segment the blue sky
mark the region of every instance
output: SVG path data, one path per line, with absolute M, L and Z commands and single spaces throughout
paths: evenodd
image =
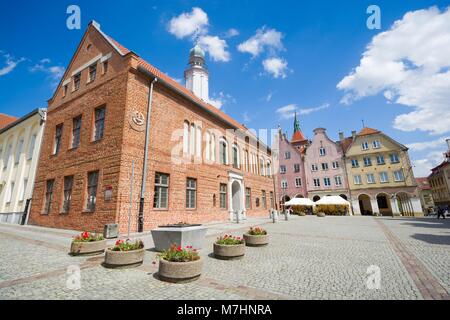
M 0 112 L 20 116 L 37 107 L 45 106 L 79 42 L 89 21 L 93 19 L 100 23 L 103 31 L 174 78 L 181 80 L 195 36 L 189 29 L 197 30 L 199 41 L 206 50 L 210 79 L 210 96 L 227 113 L 250 128 L 276 128 L 278 124 L 291 135 L 293 127 L 293 112 L 298 111 L 303 133 L 311 138 L 314 127 L 325 127 L 332 138 L 337 139 L 339 129 L 349 135 L 351 130 L 361 130 L 363 119 L 366 125 L 383 131 L 398 141 L 411 147 L 410 153 L 417 175 L 427 174 L 429 168 L 442 160 L 446 137 L 450 136 L 450 34 L 449 1 L 290 1 L 224 1 L 190 1 L 186 0 L 160 1 L 53 1 L 23 2 L 2 0 L 0 20 Z M 66 9 L 73 3 L 81 8 L 81 30 L 69 30 L 66 26 Z M 381 30 L 368 30 L 366 8 L 373 3 L 381 8 Z M 363 53 L 368 58 L 361 62 Z

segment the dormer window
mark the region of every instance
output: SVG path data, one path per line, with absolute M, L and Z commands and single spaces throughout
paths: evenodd
M 80 87 L 81 77 L 81 73 L 76 73 L 78 74 L 74 75 L 73 79 L 74 83 L 73 82 L 74 87 L 74 91 L 78 90 Z
M 89 68 L 89 82 L 91 82 L 95 80 L 97 71 L 97 65 L 96 63 L 92 65 Z
M 108 60 L 107 60 L 103 62 L 103 74 L 106 74 L 108 70 Z

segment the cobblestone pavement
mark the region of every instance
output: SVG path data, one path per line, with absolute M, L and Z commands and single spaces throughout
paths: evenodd
M 0 299 L 116 299 L 120 297 L 124 299 L 448 299 L 450 290 L 450 220 L 393 218 L 351 217 L 329 217 L 321 218 L 310 216 L 306 217 L 292 217 L 289 222 L 281 220 L 274 224 L 268 219 L 249 220 L 244 225 L 220 224 L 210 225 L 202 254 L 204 261 L 203 273 L 200 279 L 188 284 L 170 284 L 159 281 L 156 276 L 158 266 L 153 264 L 156 253 L 152 251 L 149 236 L 144 234 L 148 248 L 143 265 L 133 269 L 113 270 L 102 267 L 103 256 L 87 257 L 70 257 L 67 252 L 73 232 L 32 227 L 23 227 L 0 224 Z M 270 246 L 259 248 L 246 247 L 246 256 L 242 260 L 228 261 L 216 260 L 211 256 L 212 244 L 218 233 L 225 232 L 240 235 L 251 224 L 262 225 L 270 234 Z M 67 271 L 72 264 L 81 268 L 81 288 L 77 290 L 69 289 L 71 276 Z M 372 273 L 367 271 L 370 266 L 379 266 L 381 280 L 379 289 L 368 289 L 367 280 Z

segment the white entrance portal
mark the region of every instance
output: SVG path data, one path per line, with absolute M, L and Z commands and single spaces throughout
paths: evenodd
M 243 176 L 237 173 L 233 172 L 229 172 L 228 192 L 229 196 L 228 203 L 230 204 L 229 209 L 230 220 L 235 222 L 237 213 L 239 214 L 239 220 L 246 220 L 245 197 L 245 189 L 244 185 Z

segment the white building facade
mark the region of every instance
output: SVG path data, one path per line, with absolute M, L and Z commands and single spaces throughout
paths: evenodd
M 28 209 L 32 196 L 36 170 L 38 163 L 42 137 L 45 125 L 46 115 L 46 110 L 38 108 L 7 126 L 0 130 L 0 222 L 13 223 L 21 223 L 24 212 Z

